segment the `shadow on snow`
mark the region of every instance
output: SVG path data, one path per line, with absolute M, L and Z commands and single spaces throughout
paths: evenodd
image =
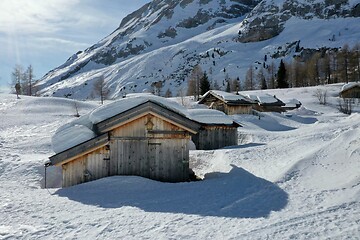
M 261 146 L 267 145 L 264 143 L 247 143 L 243 144 L 230 146 L 227 146 L 221 149 L 238 149 L 249 148 Z
M 191 214 L 206 216 L 231 217 L 238 218 L 254 218 L 267 217 L 273 211 L 279 211 L 287 205 L 288 198 L 288 194 L 275 184 L 264 179 L 257 177 L 241 168 L 232 165 L 232 170 L 228 173 L 221 173 L 217 172 L 206 174 L 204 181 L 180 183 L 164 183 L 134 176 L 117 176 L 105 178 L 95 181 L 71 187 L 58 190 L 55 194 L 84 204 L 97 206 L 105 208 L 118 208 L 126 206 L 130 206 L 139 208 L 147 212 L 157 212 Z

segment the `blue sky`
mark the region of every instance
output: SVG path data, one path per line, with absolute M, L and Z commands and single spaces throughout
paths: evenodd
M 8 88 L 11 81 L 11 73 L 16 64 L 20 64 L 26 68 L 30 63 L 33 67 L 36 75 L 36 79 L 40 78 L 50 70 L 62 64 L 73 54 L 80 50 L 84 50 L 97 42 L 115 30 L 126 15 L 136 10 L 151 0 L 35 0 L 0 0 L 0 89 Z

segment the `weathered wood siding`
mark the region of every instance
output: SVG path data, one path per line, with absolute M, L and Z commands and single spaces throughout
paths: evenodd
M 63 179 L 62 186 L 67 187 L 86 182 L 98 179 L 105 177 L 109 175 L 109 153 L 106 149 L 106 146 L 96 150 L 90 153 L 83 156 L 78 157 L 72 161 L 62 165 L 63 173 Z
M 82 156 L 76 157 L 71 161 L 62 165 L 63 171 L 63 187 L 67 187 L 113 175 L 136 175 L 156 180 L 172 182 L 187 181 L 189 177 L 189 154 L 188 143 L 191 137 L 187 132 L 171 123 L 164 120 L 160 117 L 149 114 L 148 115 L 138 118 L 111 131 L 109 147 L 105 146 L 86 154 Z
M 223 147 L 237 145 L 238 141 L 238 136 L 237 129 L 236 127 L 220 126 L 204 126 L 198 133 L 198 134 L 192 136 L 192 139 L 198 150 L 207 150 L 223 148 Z
M 209 106 L 209 108 L 221 111 L 228 115 L 241 114 L 251 114 L 252 106 L 252 104 L 246 105 L 229 105 L 222 101 L 214 97 L 210 96 L 202 103 L 204 104 L 208 106 Z
M 262 112 L 279 112 L 279 113 L 287 111 L 284 109 L 286 108 L 284 108 L 280 106 L 263 105 L 254 105 L 254 109 L 257 111 Z
M 158 117 L 149 114 L 126 124 L 110 132 L 110 147 L 111 151 L 110 170 L 111 175 L 134 175 L 141 176 L 156 180 L 173 182 L 184 181 L 188 180 L 189 174 L 189 154 L 188 143 L 190 136 L 186 134 L 178 127 Z
M 354 87 L 349 89 L 348 89 L 341 92 L 340 96 L 343 98 L 360 98 L 360 87 Z
M 228 115 L 241 114 L 251 114 L 252 110 L 252 105 L 226 105 L 225 109 L 225 113 Z

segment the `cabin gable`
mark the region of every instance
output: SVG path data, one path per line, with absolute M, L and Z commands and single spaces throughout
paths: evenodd
M 134 175 L 141 176 L 156 180 L 174 182 L 187 181 L 189 176 L 189 153 L 188 144 L 190 140 L 190 133 L 184 128 L 179 127 L 171 122 L 165 120 L 152 113 L 147 114 L 135 120 L 118 127 L 110 131 L 110 147 L 111 151 L 110 162 L 111 175 Z
M 253 104 L 250 99 L 247 101 L 243 99 L 239 100 L 228 100 L 221 97 L 211 91 L 209 91 L 199 102 L 199 104 L 203 104 L 206 105 L 211 109 L 213 109 L 221 111 L 228 115 L 241 114 L 250 114 L 252 110 Z M 238 95 L 232 94 L 236 97 Z M 229 94 L 230 96 L 230 93 L 226 93 Z

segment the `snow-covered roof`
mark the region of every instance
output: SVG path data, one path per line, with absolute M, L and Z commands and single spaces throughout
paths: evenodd
M 269 104 L 282 103 L 279 99 L 272 95 L 268 94 L 257 95 L 251 94 L 247 94 L 246 96 L 256 102 L 260 104 Z
M 234 120 L 230 117 L 224 113 L 220 111 L 211 109 L 189 109 L 188 112 L 188 117 L 193 120 L 200 123 L 209 124 L 225 124 L 229 125 L 234 123 Z
M 301 102 L 299 100 L 295 99 L 289 99 L 284 102 L 285 103 L 285 107 L 289 107 L 294 108 L 300 106 L 301 106 Z
M 165 98 L 148 94 L 134 94 L 115 101 L 109 104 L 104 105 L 81 117 L 71 122 L 64 125 L 57 130 L 52 138 L 52 146 L 55 153 L 59 153 L 91 139 L 97 136 L 94 130 L 94 125 L 136 107 L 149 101 L 157 104 L 182 116 L 201 124 L 224 124 L 226 125 L 233 124 L 233 120 L 222 112 L 215 110 L 203 109 L 189 110 L 178 103 Z
M 52 139 L 52 147 L 55 153 L 59 153 L 75 146 L 79 144 L 87 141 L 95 137 L 96 137 L 96 135 L 92 130 L 87 127 L 83 125 L 80 125 L 76 124 L 74 125 L 68 125 L 68 127 L 56 132 L 53 136 Z
M 360 83 L 358 82 L 352 82 L 350 83 L 344 84 L 342 87 L 341 92 L 348 90 L 355 87 L 360 87 Z
M 246 102 L 251 103 L 252 101 L 252 100 L 245 96 L 240 94 L 235 94 L 223 91 L 217 90 L 211 90 L 204 94 L 203 99 L 210 94 L 215 96 L 221 99 L 226 102 Z
M 105 120 L 118 114 L 120 114 L 130 109 L 149 101 L 156 103 L 160 105 L 181 115 L 186 116 L 187 114 L 187 109 L 181 105 L 173 101 L 168 100 L 168 99 L 150 94 L 145 94 L 139 93 L 141 94 L 132 94 L 124 98 L 115 101 L 109 104 L 104 105 L 98 108 L 91 112 L 89 118 L 93 124 L 95 124 Z

